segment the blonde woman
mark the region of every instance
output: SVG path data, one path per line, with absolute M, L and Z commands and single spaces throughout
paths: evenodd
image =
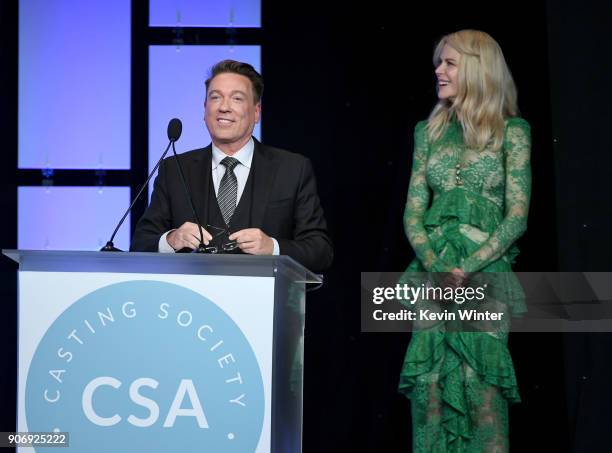
M 499 45 L 485 32 L 464 29 L 443 37 L 435 48 L 434 61 L 439 100 L 428 120 L 418 123 L 415 130 L 415 146 L 412 171 L 404 219 L 405 230 L 417 257 L 408 267 L 408 272 L 447 272 L 460 282 L 477 272 L 493 272 L 502 279 L 503 294 L 495 296 L 515 315 L 525 311 L 520 289 L 510 267 L 518 251 L 515 243 L 526 229 L 531 186 L 529 124 L 518 116 L 516 88 Z M 507 404 L 520 401 L 513 365 L 507 347 L 507 328 L 491 332 L 473 332 L 451 331 L 441 323 L 435 327 L 415 332 L 407 351 L 400 379 L 399 390 L 412 400 L 413 452 L 505 452 L 509 450 Z

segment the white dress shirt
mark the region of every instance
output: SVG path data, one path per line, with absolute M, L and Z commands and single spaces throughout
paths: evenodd
M 252 138 L 240 149 L 232 157 L 240 161 L 234 168 L 234 173 L 237 179 L 237 204 L 239 203 L 247 181 L 251 167 L 254 149 L 254 142 Z M 212 143 L 212 157 L 211 161 L 212 167 L 212 176 L 215 196 L 217 196 L 220 184 L 227 168 L 220 163 L 227 155 Z M 161 236 L 158 245 L 159 252 L 166 253 L 172 253 L 176 251 L 167 243 L 167 235 L 174 230 L 170 230 Z M 279 245 L 275 238 L 271 238 L 273 242 L 273 255 L 279 255 Z
M 246 185 L 252 162 L 254 147 L 253 139 L 251 138 L 244 147 L 231 156 L 239 161 L 239 164 L 234 167 L 234 174 L 236 175 L 238 187 L 237 190 L 237 204 L 240 200 L 243 192 Z M 220 163 L 224 158 L 229 157 L 213 144 L 212 147 L 212 174 L 215 196 L 217 196 L 220 184 L 227 168 Z

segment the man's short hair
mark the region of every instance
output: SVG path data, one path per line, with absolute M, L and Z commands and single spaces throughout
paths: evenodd
M 233 73 L 247 77 L 251 83 L 253 91 L 255 105 L 261 100 L 263 93 L 264 85 L 262 76 L 256 71 L 252 65 L 246 63 L 227 59 L 229 60 L 223 60 L 215 64 L 210 70 L 210 75 L 205 82 L 206 92 L 208 92 L 209 85 L 212 79 L 218 75 L 224 73 Z

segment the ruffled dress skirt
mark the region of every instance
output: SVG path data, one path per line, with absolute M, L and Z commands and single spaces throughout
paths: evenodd
M 413 430 L 413 453 L 501 453 L 509 451 L 508 430 L 508 403 L 520 402 L 520 398 L 512 361 L 507 347 L 508 323 L 491 331 L 465 331 L 451 327 L 445 322 L 438 322 L 413 332 L 400 375 L 399 391 L 411 399 Z M 450 265 L 460 267 L 463 260 L 475 252 L 504 219 L 500 207 L 482 196 L 458 188 L 443 194 L 435 200 L 425 217 L 424 222 L 434 252 Z M 480 271 L 490 273 L 492 298 L 505 309 L 508 315 L 520 315 L 525 312 L 524 293 L 511 268 L 512 259 L 519 253 L 515 245 L 506 254 Z M 415 259 L 404 274 L 404 282 L 414 282 L 412 276 L 427 272 L 419 261 Z

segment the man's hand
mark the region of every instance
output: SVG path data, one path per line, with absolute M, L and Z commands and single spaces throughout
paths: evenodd
M 168 244 L 175 250 L 179 250 L 183 248 L 187 248 L 196 249 L 200 243 L 200 235 L 198 225 L 191 222 L 186 222 L 177 229 L 170 232 L 166 237 Z M 212 237 L 210 233 L 203 228 L 202 231 L 205 245 L 208 245 Z
M 256 255 L 272 255 L 274 246 L 272 239 L 261 230 L 257 228 L 248 228 L 236 232 L 229 236 L 229 240 L 236 240 L 240 249 L 246 253 Z

